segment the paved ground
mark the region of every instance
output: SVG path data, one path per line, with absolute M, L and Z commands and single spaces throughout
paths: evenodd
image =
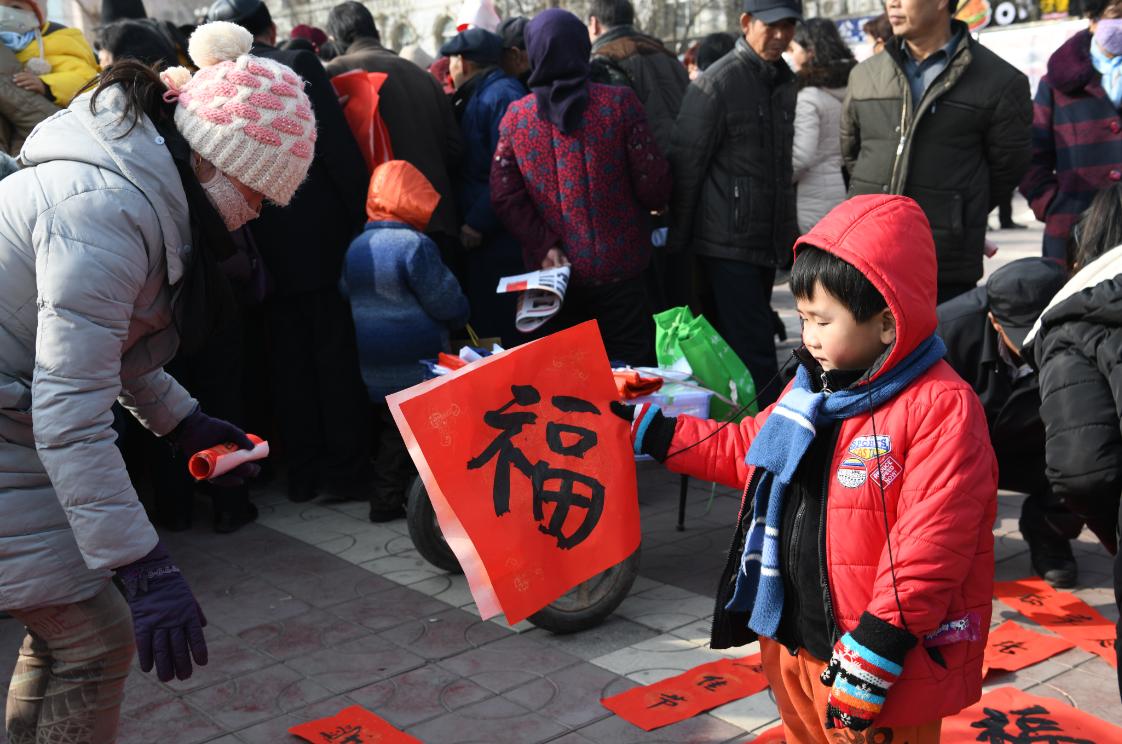
M 163 537 L 191 582 L 207 615 L 211 663 L 187 682 L 164 685 L 136 670 L 129 679 L 121 739 L 124 744 L 173 744 L 295 741 L 284 732 L 297 722 L 330 715 L 351 704 L 363 705 L 426 742 L 530 743 L 745 742 L 776 722 L 775 704 L 767 691 L 649 734 L 609 714 L 598 702 L 601 697 L 668 676 L 722 655 L 706 648 L 712 589 L 724 557 L 738 496 L 697 482 L 691 486 L 686 532 L 675 531 L 677 478 L 651 464 L 640 465 L 640 499 L 644 531 L 641 577 L 615 616 L 598 629 L 574 636 L 556 637 L 527 625 L 512 629 L 496 621 L 480 621 L 462 577 L 448 575 L 427 564 L 413 549 L 403 522 L 369 525 L 363 504 L 291 505 L 275 490 L 257 495 L 261 519 L 233 536 L 218 536 L 203 528 Z M 1114 671 L 1098 658 L 1074 649 L 1019 673 L 991 677 L 988 686 L 1010 684 L 1064 701 L 1122 726 Z M 998 580 L 1019 578 L 1029 574 L 1026 547 L 1016 528 L 1021 496 L 1002 493 L 996 527 Z M 1113 620 L 1115 616 L 1108 555 L 1086 532 L 1077 543 L 1082 582 L 1077 594 Z M 993 234 L 1002 249 L 992 266 L 1038 250 L 1040 230 Z M 0 620 L 0 689 L 4 689 L 22 630 L 13 620 Z M 797 330 L 789 294 L 780 292 L 775 299 L 792 333 Z M 995 604 L 995 624 L 1016 614 Z

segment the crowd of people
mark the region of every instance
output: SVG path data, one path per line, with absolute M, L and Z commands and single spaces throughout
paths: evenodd
M 613 364 L 655 364 L 654 312 L 684 304 L 703 311 L 753 375 L 761 414 L 732 427 L 643 407 L 616 410 L 632 422 L 635 449 L 681 472 L 744 489 L 746 502 L 718 594 L 713 647 L 760 643 L 790 741 L 827 741 L 831 728 L 871 729 L 913 742 L 938 741 L 940 719 L 978 700 L 992 589 L 997 487 L 1026 493 L 1020 523 L 1034 572 L 1061 589 L 1079 582 L 1071 542 L 1086 526 L 1117 556 L 1122 468 L 1119 283 L 1122 228 L 1122 0 L 1085 0 L 1088 25 L 1054 53 L 1033 97 L 1026 77 L 954 20 L 956 0 L 886 0 L 884 15 L 865 25 L 874 53 L 859 63 L 831 19 L 803 18 L 800 0 L 743 0 L 737 32 L 713 34 L 680 51 L 639 30 L 631 0 L 591 0 L 586 18 L 554 7 L 527 18 L 476 17 L 429 58 L 421 49 L 389 50 L 367 5 L 349 0 L 331 8 L 325 30 L 300 24 L 283 40 L 264 0 L 216 0 L 196 28 L 147 17 L 141 0 L 105 0 L 95 42 L 46 18 L 40 0 L 0 0 L 0 605 L 28 629 L 7 699 L 8 740 L 112 742 L 134 648 L 143 670 L 182 680 L 207 659 L 203 613 L 156 531 L 191 528 L 199 492 L 210 497 L 214 530 L 233 533 L 257 517 L 250 489 L 282 477 L 289 500 L 368 500 L 370 521 L 400 520 L 415 472 L 384 398 L 425 378 L 421 363 L 468 337 L 510 346 L 595 318 Z M 572 274 L 562 310 L 531 336 L 515 330 L 515 297 L 495 293 L 500 277 L 566 265 Z M 1046 228 L 1041 257 L 1016 260 L 982 280 L 991 210 L 1010 228 L 1009 200 L 1018 187 Z M 268 438 L 275 456 L 198 485 L 187 475 L 187 456 L 227 441 L 251 449 L 247 430 Z M 774 286 L 789 280 L 803 326 L 800 350 L 781 370 L 775 345 L 786 334 L 771 304 Z M 1114 584 L 1122 607 L 1122 560 Z

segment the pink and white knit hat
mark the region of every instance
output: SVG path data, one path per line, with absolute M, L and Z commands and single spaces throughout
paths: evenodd
M 169 68 L 160 75 L 169 90 L 164 99 L 177 102 L 174 118 L 177 127 L 194 151 L 212 163 L 219 170 L 245 184 L 278 205 L 286 206 L 305 177 L 312 160 L 317 133 L 314 115 L 302 81 L 287 65 L 249 54 L 253 38 L 243 27 L 227 22 L 213 22 L 198 27 L 189 40 L 188 53 L 200 70 L 192 76 L 184 67 Z

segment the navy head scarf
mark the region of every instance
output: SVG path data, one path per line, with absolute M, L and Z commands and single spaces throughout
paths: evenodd
M 555 8 L 538 13 L 526 26 L 524 36 L 531 67 L 528 83 L 536 98 L 539 117 L 552 123 L 565 133 L 569 133 L 579 126 L 588 102 L 591 46 L 587 27 L 571 12 Z

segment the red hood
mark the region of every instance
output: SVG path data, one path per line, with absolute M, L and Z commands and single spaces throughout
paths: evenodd
M 812 245 L 833 254 L 858 268 L 884 297 L 897 322 L 897 339 L 886 360 L 873 375 L 874 379 L 895 365 L 935 332 L 937 324 L 936 309 L 937 265 L 932 232 L 926 216 L 914 200 L 903 196 L 864 195 L 851 198 L 832 210 L 808 233 L 797 240 L 794 249 L 796 256 L 801 245 Z

